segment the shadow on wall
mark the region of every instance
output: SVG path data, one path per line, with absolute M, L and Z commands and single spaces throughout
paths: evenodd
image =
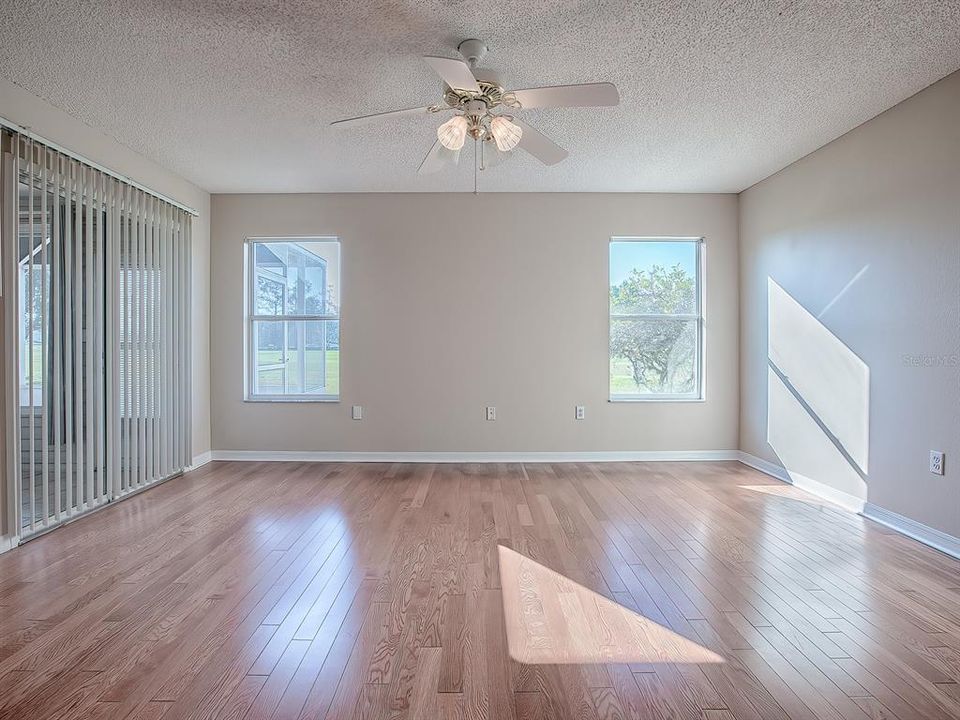
M 768 277 L 768 388 L 767 439 L 794 483 L 819 493 L 848 509 L 860 513 L 867 499 L 869 432 L 869 367 L 774 280 Z

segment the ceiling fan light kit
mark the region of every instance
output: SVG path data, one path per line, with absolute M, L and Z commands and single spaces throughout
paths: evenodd
M 505 152 L 511 151 L 518 145 L 522 138 L 522 128 L 514 123 L 505 116 L 495 116 L 490 121 L 490 131 L 499 150 Z
M 569 153 L 542 133 L 511 114 L 531 108 L 615 106 L 620 102 L 616 87 L 610 83 L 594 83 L 506 91 L 495 72 L 475 67 L 487 55 L 487 45 L 480 40 L 467 39 L 457 47 L 464 60 L 427 56 L 423 59 L 445 83 L 441 102 L 429 106 L 377 113 L 333 122 L 333 126 L 344 127 L 400 116 L 452 111 L 456 114 L 437 128 L 437 140 L 418 170 L 420 174 L 432 173 L 457 164 L 468 134 L 473 139 L 475 146 L 474 192 L 477 190 L 476 171 L 498 163 L 502 156 L 519 147 L 547 165 L 553 165 L 563 160 Z M 495 145 L 496 149 L 485 150 L 486 145 Z
M 469 123 L 464 115 L 457 115 L 440 125 L 437 131 L 437 136 L 440 143 L 446 148 L 450 150 L 460 150 L 464 145 Z

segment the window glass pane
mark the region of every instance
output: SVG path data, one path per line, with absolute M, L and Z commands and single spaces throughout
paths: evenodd
M 337 395 L 339 391 L 339 321 L 254 321 L 253 326 L 255 355 L 254 360 L 254 393 L 260 395 Z
M 257 243 L 253 244 L 254 268 L 254 312 L 259 315 L 339 315 L 339 243 L 332 241 L 283 241 Z
M 21 304 L 20 327 L 21 365 L 20 373 L 21 395 L 21 405 L 29 405 L 31 382 L 33 391 L 32 404 L 38 406 L 42 405 L 44 376 L 43 342 L 44 320 L 49 324 L 50 318 L 50 308 L 49 297 L 43 294 L 44 280 L 49 288 L 50 278 L 48 267 L 40 264 L 40 260 L 36 258 L 32 273 L 26 264 L 21 264 L 20 290 L 24 299 Z
M 610 243 L 610 314 L 695 314 L 697 310 L 697 242 L 687 241 L 616 241 Z
M 46 199 L 38 188 L 29 186 L 23 179 L 19 184 L 21 214 L 18 229 L 19 310 L 18 314 L 20 357 L 19 377 L 21 406 L 42 406 L 44 394 L 44 332 L 52 322 L 51 281 L 50 264 L 52 260 L 52 252 L 49 235 L 53 218 L 53 196 L 48 192 Z M 44 215 L 44 201 L 47 211 Z
M 697 395 L 698 321 L 665 318 L 654 320 L 630 320 L 610 319 L 610 395 Z

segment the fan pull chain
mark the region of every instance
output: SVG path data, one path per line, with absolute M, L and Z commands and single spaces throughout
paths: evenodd
M 478 194 L 478 166 L 479 162 L 478 153 L 478 140 L 475 138 L 474 143 L 474 194 Z

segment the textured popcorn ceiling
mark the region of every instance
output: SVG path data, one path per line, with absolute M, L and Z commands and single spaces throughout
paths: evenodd
M 830 0 L 687 2 L 505 0 L 394 2 L 375 0 L 146 1 L 5 0 L 0 33 L 0 75 L 212 192 L 431 191 L 472 189 L 472 163 L 432 177 L 418 177 L 415 170 L 433 142 L 437 117 L 421 116 L 346 131 L 327 127 L 334 119 L 438 101 L 441 84 L 420 59 L 421 54 L 456 56 L 455 46 L 465 37 L 482 37 L 491 48 L 484 65 L 500 71 L 508 88 L 612 80 L 623 98 L 619 108 L 526 111 L 522 116 L 571 151 L 567 161 L 548 169 L 523 153 L 480 176 L 483 191 L 740 191 L 960 67 L 960 0 Z

